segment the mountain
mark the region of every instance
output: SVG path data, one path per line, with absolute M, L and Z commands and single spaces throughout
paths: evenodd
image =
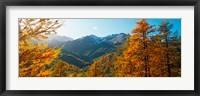
M 67 41 L 61 44 L 60 46 L 64 46 L 62 50 L 62 54 L 63 54 L 61 58 L 62 60 L 75 65 L 79 67 L 85 67 L 89 65 L 96 59 L 101 56 L 105 55 L 107 53 L 117 51 L 117 49 L 116 48 L 122 45 L 126 40 L 126 34 L 122 33 L 118 34 L 115 34 L 104 37 L 98 37 L 94 35 L 89 35 L 75 40 L 69 41 Z
M 119 45 L 125 42 L 126 41 L 126 37 L 127 35 L 123 33 L 119 33 L 121 34 L 115 34 L 109 35 L 103 38 L 101 42 L 107 42 L 111 43 L 115 45 L 118 45 L 119 43 Z
M 123 33 L 119 33 L 121 34 L 115 34 L 109 35 L 105 37 L 99 37 L 94 35 L 90 35 L 82 37 L 78 39 L 73 40 L 72 38 L 64 36 L 54 35 L 50 35 L 49 34 L 48 39 L 39 41 L 40 40 L 30 39 L 30 41 L 36 43 L 34 44 L 40 43 L 45 44 L 43 43 L 47 43 L 49 47 L 61 47 L 63 46 L 62 50 L 62 54 L 60 58 L 61 59 L 66 62 L 77 66 L 81 68 L 84 68 L 93 63 L 93 61 L 104 55 L 108 53 L 117 51 L 117 47 L 121 46 L 126 40 L 127 35 Z
M 58 46 L 67 41 L 72 41 L 73 39 L 69 37 L 57 35 L 50 35 L 49 34 L 48 39 L 45 39 L 40 41 L 35 39 L 33 39 L 29 40 L 37 44 L 38 43 L 43 43 L 41 44 L 47 43 L 49 47 L 53 47 Z
M 72 41 L 73 39 L 69 37 L 57 35 L 50 35 L 48 40 L 44 41 L 44 42 L 48 42 L 48 46 L 53 47 L 57 46 L 67 41 Z

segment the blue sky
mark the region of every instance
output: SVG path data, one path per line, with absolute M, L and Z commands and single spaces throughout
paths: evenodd
M 84 36 L 91 35 L 95 35 L 100 37 L 104 37 L 108 35 L 122 33 L 130 33 L 132 29 L 134 29 L 136 26 L 136 22 L 140 21 L 142 19 L 130 18 L 118 18 L 116 19 L 64 19 L 65 22 L 64 23 L 62 27 L 60 27 L 57 31 L 59 36 L 60 35 L 70 37 L 74 39 L 76 39 Z M 181 32 L 181 19 L 147 19 L 147 22 L 151 25 L 155 24 L 156 25 L 160 25 L 163 20 L 167 20 L 168 21 L 172 24 L 173 24 L 172 31 L 176 31 L 177 30 L 180 34 Z

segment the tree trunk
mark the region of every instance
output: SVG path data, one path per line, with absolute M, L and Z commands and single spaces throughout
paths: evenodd
M 144 58 L 145 70 L 145 77 L 148 77 L 148 66 L 147 61 L 148 57 L 146 56 L 146 52 L 147 46 L 145 41 L 146 39 L 146 32 L 143 32 L 143 40 L 144 44 L 142 45 L 144 45 L 144 49 L 145 53 L 144 52 L 145 56 Z
M 94 73 L 94 77 L 96 77 L 96 62 L 95 64 Z
M 172 76 L 171 75 L 171 69 L 170 71 L 171 67 L 170 69 L 169 59 L 169 55 L 168 46 L 169 48 L 168 43 L 168 39 L 167 32 L 165 32 L 166 36 L 165 40 L 166 42 L 165 41 L 166 45 L 166 50 L 167 48 L 166 52 L 167 50 L 166 54 L 167 62 L 168 73 L 168 77 Z
M 146 62 L 147 60 L 146 56 L 144 60 L 145 62 L 145 77 L 149 76 L 146 74 L 148 74 L 148 70 L 147 67 L 148 67 Z

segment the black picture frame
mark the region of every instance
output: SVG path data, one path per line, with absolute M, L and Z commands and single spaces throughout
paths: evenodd
M 1 96 L 35 96 L 33 95 L 40 96 L 200 96 L 200 65 L 199 67 L 200 61 L 199 56 L 200 52 L 199 50 L 200 46 L 199 41 L 200 43 L 200 33 L 199 35 L 200 29 L 200 1 L 198 0 L 0 0 L 0 30 L 1 28 L 0 35 L 0 67 L 0 92 Z M 195 44 L 195 50 L 194 48 L 195 54 L 195 59 L 194 57 L 195 62 L 194 75 L 195 73 L 194 80 L 194 90 L 167 90 L 163 91 L 155 90 L 138 90 L 140 91 L 132 90 L 84 90 L 70 90 L 72 91 L 66 90 L 34 90 L 35 91 L 27 90 L 6 90 L 6 6 L 169 6 L 167 5 L 174 6 L 194 6 L 194 24 L 195 34 L 194 38 Z

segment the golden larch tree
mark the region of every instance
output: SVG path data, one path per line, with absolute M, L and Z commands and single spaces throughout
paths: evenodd
M 174 26 L 169 22 L 165 20 L 160 24 L 162 25 L 159 25 L 158 30 L 160 33 L 162 37 L 162 43 L 164 51 L 163 55 L 165 60 L 164 59 L 163 65 L 164 63 L 166 67 L 167 66 L 168 77 L 171 77 L 172 76 L 174 72 L 171 71 L 176 71 L 174 69 L 174 67 L 177 67 L 178 68 L 175 73 L 180 73 L 178 71 L 180 67 L 181 53 L 181 43 L 179 35 L 178 37 L 178 32 L 176 31 L 177 32 L 172 32 L 171 28 Z M 177 76 L 179 74 L 175 75 Z M 173 67 L 173 70 L 172 69 Z
M 56 29 L 62 26 L 63 22 L 59 20 L 53 19 L 19 19 L 19 76 L 25 77 L 30 76 L 47 76 L 52 72 L 45 70 L 46 66 L 50 65 L 52 61 L 56 59 L 57 58 L 61 50 L 60 48 L 56 49 L 57 48 L 48 48 L 48 45 L 46 44 L 35 44 L 30 41 L 31 38 L 38 40 L 48 39 L 48 35 L 56 34 Z
M 150 44 L 152 41 L 150 37 L 150 34 L 155 31 L 154 25 L 149 25 L 145 19 L 140 20 L 142 21 L 137 22 L 137 26 L 130 32 L 132 33 L 127 42 L 129 44 L 126 44 L 127 48 L 122 52 L 122 57 L 121 55 L 119 59 L 118 57 L 117 65 L 120 66 L 115 68 L 118 70 L 118 76 L 124 76 L 126 77 L 137 76 L 141 77 L 146 76 L 144 77 L 150 76 L 149 57 L 150 59 L 149 55 L 151 51 L 149 46 L 151 46 Z

